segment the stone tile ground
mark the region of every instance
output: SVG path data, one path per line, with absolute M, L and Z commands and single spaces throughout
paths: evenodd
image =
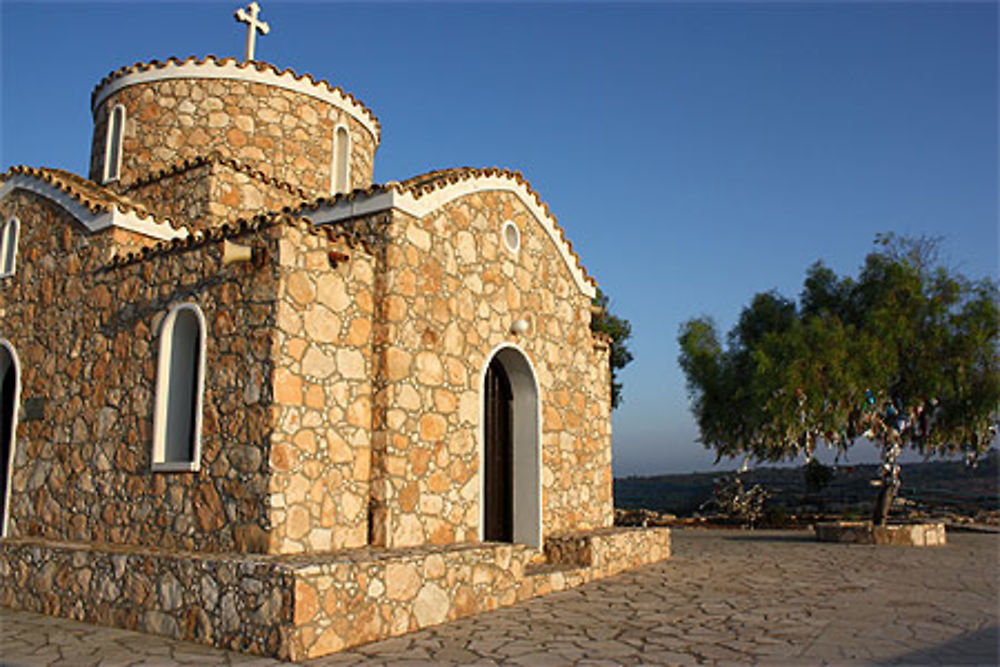
M 677 531 L 673 532 L 674 558 L 665 562 L 495 612 L 483 614 L 305 663 L 314 667 L 356 664 L 529 664 L 533 665 L 704 664 L 971 664 L 996 665 L 1000 660 L 998 641 L 1000 535 L 950 533 L 947 547 L 929 549 L 816 543 L 809 532 Z M 138 665 L 205 664 L 280 665 L 277 661 L 235 654 L 186 643 L 0 609 L 0 662 L 17 665 Z

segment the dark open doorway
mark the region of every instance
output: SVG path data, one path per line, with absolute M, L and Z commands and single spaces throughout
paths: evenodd
M 0 525 L 2 532 L 5 536 L 8 516 L 8 487 L 11 465 L 17 403 L 18 382 L 16 361 L 9 348 L 4 343 L 0 348 L 0 467 Z
M 513 394 L 510 381 L 500 360 L 494 357 L 488 368 L 485 381 L 485 481 L 484 538 L 488 541 L 513 542 Z

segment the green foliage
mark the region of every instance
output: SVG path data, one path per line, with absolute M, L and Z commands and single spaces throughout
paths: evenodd
M 803 454 L 808 460 L 819 442 L 845 452 L 860 436 L 874 441 L 886 451 L 908 447 L 926 455 L 964 452 L 973 456 L 985 451 L 995 438 L 1000 400 L 1000 302 L 997 285 L 987 280 L 973 281 L 938 264 L 935 239 L 904 239 L 890 234 L 876 238 L 877 249 L 868 255 L 857 277 L 841 277 L 820 262 L 808 269 L 798 304 L 772 292 L 757 295 L 742 313 L 723 348 L 711 319 L 697 318 L 684 322 L 679 333 L 680 357 L 702 442 L 721 458 L 748 455 L 760 461 L 788 460 Z
M 616 374 L 634 359 L 627 346 L 627 342 L 631 335 L 631 326 L 628 320 L 615 315 L 610 310 L 610 300 L 599 288 L 594 301 L 594 312 L 591 322 L 592 331 L 604 333 L 610 337 L 610 353 L 609 357 L 611 382 L 611 405 L 612 409 L 619 407 L 623 400 L 622 393 L 622 385 Z

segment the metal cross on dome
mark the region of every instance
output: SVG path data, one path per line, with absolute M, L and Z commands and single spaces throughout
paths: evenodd
M 246 53 L 245 60 L 250 61 L 254 59 L 256 33 L 259 30 L 263 36 L 268 34 L 270 30 L 269 25 L 265 22 L 258 19 L 260 8 L 257 2 L 252 2 L 245 8 L 238 8 L 234 14 L 236 20 L 247 24 Z

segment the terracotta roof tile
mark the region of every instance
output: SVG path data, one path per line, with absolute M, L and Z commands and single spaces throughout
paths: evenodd
M 309 219 L 292 213 L 286 209 L 263 214 L 250 218 L 242 218 L 233 222 L 193 232 L 186 238 L 160 242 L 137 251 L 132 251 L 112 257 L 105 268 L 109 269 L 136 263 L 155 256 L 166 254 L 177 249 L 193 248 L 203 246 L 209 243 L 218 242 L 250 232 L 282 224 L 294 227 L 313 236 L 324 236 L 330 242 L 341 238 L 353 244 L 353 237 L 350 229 L 343 226 L 333 225 L 315 226 Z
M 100 90 L 113 81 L 129 74 L 162 69 L 170 65 L 177 66 L 191 64 L 201 66 L 213 65 L 217 66 L 234 65 L 240 69 L 252 68 L 262 72 L 270 72 L 277 76 L 289 74 L 297 81 L 306 81 L 312 85 L 325 88 L 329 93 L 339 93 L 358 106 L 371 121 L 376 129 L 376 142 L 380 139 L 381 127 L 378 119 L 371 110 L 352 94 L 338 86 L 334 86 L 324 79 L 316 79 L 309 73 L 299 74 L 291 68 L 281 69 L 274 65 L 263 61 L 243 61 L 232 57 L 220 58 L 210 54 L 201 59 L 191 55 L 183 59 L 172 56 L 163 61 L 153 60 L 146 62 L 138 62 L 120 68 L 108 74 L 95 86 L 91 96 L 92 108 Z
M 168 224 L 172 230 L 187 230 L 183 225 L 174 224 L 171 220 L 156 215 L 144 206 L 123 195 L 118 194 L 90 180 L 65 170 L 52 168 L 38 168 L 21 165 L 12 167 L 0 176 L 0 184 L 16 175 L 23 175 L 40 180 L 65 193 L 75 200 L 82 206 L 95 215 L 116 209 L 123 213 L 133 213 L 140 218 L 151 218 L 156 224 Z

